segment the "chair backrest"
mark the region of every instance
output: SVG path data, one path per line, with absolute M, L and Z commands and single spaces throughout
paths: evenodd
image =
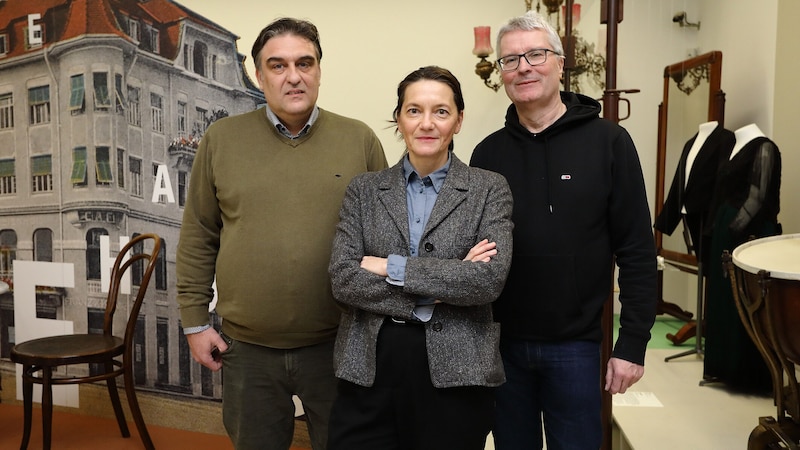
M 136 235 L 119 252 L 112 267 L 104 319 L 104 334 L 111 335 L 113 331 L 113 319 L 117 306 L 123 275 L 133 267 L 139 267 L 138 261 L 145 265 L 141 281 L 130 309 L 124 336 L 126 353 L 130 352 L 140 309 L 142 305 L 152 273 L 155 269 L 161 249 L 161 240 L 159 236 L 152 233 Z M 132 251 L 138 251 L 128 257 L 128 253 Z M 152 241 L 152 245 L 144 245 L 148 241 Z

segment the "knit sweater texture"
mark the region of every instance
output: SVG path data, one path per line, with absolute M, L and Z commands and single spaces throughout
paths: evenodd
M 209 323 L 209 307 L 214 295 L 212 284 L 216 279 L 216 312 L 223 318 L 222 331 L 233 339 L 274 348 L 294 348 L 334 340 L 341 312 L 333 300 L 327 268 L 342 199 L 350 180 L 359 173 L 384 169 L 387 165 L 379 138 L 364 123 L 320 109 L 319 117 L 306 135 L 294 140 L 281 135 L 268 120 L 263 108 L 248 113 L 219 120 L 210 126 L 200 143 L 193 165 L 177 253 L 177 287 L 182 326 L 191 327 Z
M 567 108 L 565 114 L 541 133 L 531 133 L 521 125 L 514 104 L 508 108 L 505 126 L 477 145 L 470 164 L 498 172 L 506 177 L 514 197 L 514 245 L 512 266 L 503 292 L 494 305 L 496 320 L 500 321 L 503 335 L 523 339 L 548 341 L 581 340 L 602 341 L 601 312 L 613 289 L 614 261 L 619 266 L 618 279 L 622 306 L 619 335 L 612 355 L 642 365 L 655 316 L 657 293 L 656 254 L 642 171 L 635 147 L 627 131 L 615 123 L 599 118 L 600 106 L 595 100 L 578 94 L 562 92 L 561 97 Z

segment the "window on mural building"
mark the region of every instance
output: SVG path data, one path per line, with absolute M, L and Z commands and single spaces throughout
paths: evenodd
M 117 173 L 117 186 L 122 189 L 126 188 L 125 187 L 125 149 L 117 149 L 117 157 L 116 161 Z
M 186 137 L 187 129 L 187 102 L 178 101 L 177 106 L 177 130 L 178 136 Z
M 141 92 L 140 88 L 128 85 L 127 89 L 128 111 L 127 117 L 130 125 L 141 126 L 140 96 Z
M 178 203 L 180 207 L 184 207 L 186 203 L 186 199 L 188 188 L 189 173 L 186 171 L 178 171 Z
M 149 31 L 149 42 L 150 50 L 154 53 L 158 54 L 160 51 L 160 46 L 159 37 L 160 39 L 159 31 L 155 28 L 151 27 Z
M 156 334 L 157 364 L 157 384 L 161 386 L 167 386 L 169 383 L 169 319 L 165 317 L 156 317 Z
M 113 181 L 113 172 L 112 172 L 109 147 L 97 147 L 95 150 L 95 164 L 96 168 L 95 172 L 97 185 L 110 186 Z
M 195 119 L 193 127 L 193 134 L 196 136 L 201 136 L 205 132 L 208 113 L 206 109 L 200 107 L 196 107 Z
M 131 264 L 130 272 L 132 285 L 137 286 L 141 286 L 144 273 L 144 260 L 138 259 Z M 139 254 L 144 252 L 144 243 L 145 242 L 141 241 L 134 244 L 132 250 L 132 254 Z M 133 233 L 131 240 L 132 240 L 139 236 L 141 233 Z
M 3 56 L 7 54 L 9 49 L 8 42 L 8 34 L 2 33 L 0 33 L 0 56 Z
M 127 22 L 128 24 L 128 35 L 132 38 L 137 41 L 137 42 L 141 40 L 140 37 L 140 24 L 137 18 L 129 17 Z
M 41 47 L 44 42 L 44 30 L 45 24 L 42 20 L 37 24 L 35 24 L 35 27 L 32 31 L 28 26 L 23 27 L 24 44 L 26 49 L 37 48 Z
M 52 177 L 52 166 L 51 155 L 40 155 L 31 158 L 32 192 L 44 192 L 53 190 Z
M 11 278 L 13 271 L 12 262 L 16 259 L 17 239 L 16 231 L 9 229 L 0 230 L 0 276 L 7 278 Z
M 29 117 L 31 125 L 50 123 L 50 94 L 49 85 L 36 87 L 28 89 L 29 111 Z
M 34 231 L 33 237 L 34 253 L 34 260 L 36 261 L 53 262 L 53 249 L 52 230 L 45 228 L 41 228 Z
M 133 361 L 134 383 L 137 385 L 145 385 L 147 382 L 146 334 L 146 320 L 145 315 L 140 313 L 137 319 L 133 341 Z
M 193 52 L 193 71 L 199 75 L 206 76 L 207 71 L 206 68 L 206 60 L 208 55 L 208 51 L 207 47 L 204 43 L 200 42 L 195 42 Z
M 117 113 L 122 113 L 125 109 L 126 101 L 123 92 L 123 79 L 121 74 L 115 74 L 115 105 Z
M 0 96 L 0 129 L 8 129 L 14 127 L 13 93 L 2 93 Z
M 166 258 L 167 250 L 165 239 L 161 238 L 160 239 L 161 248 L 156 260 L 156 265 L 154 269 L 155 284 L 156 290 L 167 290 L 167 262 Z
M 70 179 L 73 186 L 80 186 L 82 187 L 87 185 L 87 151 L 85 147 L 78 147 L 73 149 L 72 156 L 73 154 L 73 162 L 71 175 Z
M 86 272 L 87 280 L 101 280 L 101 261 L 100 238 L 102 236 L 107 236 L 108 234 L 107 230 L 100 228 L 89 229 L 86 235 Z
M 70 76 L 70 97 L 69 110 L 74 114 L 78 114 L 84 112 L 85 108 L 85 95 L 84 76 L 81 74 Z
M 163 96 L 155 93 L 151 93 L 150 97 L 152 130 L 162 134 L 164 131 L 164 117 L 163 100 Z
M 105 309 L 89 307 L 87 310 L 87 330 L 88 334 L 103 334 Z M 104 368 L 102 363 L 90 363 L 89 365 L 90 375 L 99 375 L 104 373 Z
M 0 162 L 0 195 L 10 195 L 15 194 L 17 190 L 16 187 L 15 160 L 13 159 L 2 159 Z
M 129 167 L 128 169 L 130 177 L 131 195 L 138 197 L 142 197 L 143 195 L 142 159 L 131 157 L 129 159 Z
M 111 99 L 109 95 L 108 82 L 108 74 L 105 72 L 93 72 L 94 96 L 95 102 L 94 104 L 95 110 L 101 110 L 105 111 L 111 108 Z

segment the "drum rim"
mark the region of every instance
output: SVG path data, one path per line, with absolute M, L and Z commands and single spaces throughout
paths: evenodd
M 770 236 L 756 239 L 746 242 L 736 247 L 731 254 L 734 265 L 739 268 L 750 273 L 755 274 L 762 270 L 766 270 L 770 273 L 770 277 L 774 278 L 792 280 L 800 280 L 800 273 L 771 270 L 763 267 L 756 267 L 749 264 L 741 259 L 741 253 L 745 251 L 749 248 L 764 243 L 789 239 L 800 239 L 800 233 L 790 234 Z

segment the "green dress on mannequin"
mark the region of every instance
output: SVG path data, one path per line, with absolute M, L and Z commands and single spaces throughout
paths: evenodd
M 734 149 L 730 160 L 723 165 L 718 176 L 715 197 L 714 218 L 711 230 L 711 254 L 708 272 L 704 364 L 704 376 L 705 380 L 722 382 L 734 389 L 752 393 L 769 394 L 772 389 L 770 373 L 761 355 L 745 330 L 735 305 L 730 280 L 724 276 L 720 258 L 724 250 L 732 251 L 739 245 L 751 239 L 781 234 L 781 228 L 778 221 L 781 162 L 779 152 L 775 144 L 762 134 Z

